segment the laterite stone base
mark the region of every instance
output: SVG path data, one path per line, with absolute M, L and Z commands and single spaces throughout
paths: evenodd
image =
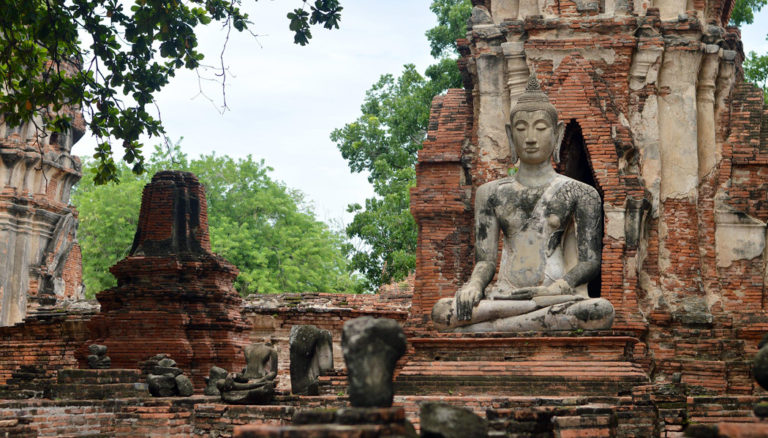
M 629 393 L 633 387 L 650 383 L 642 364 L 644 357 L 636 357 L 635 352 L 639 340 L 633 337 L 611 332 L 598 332 L 581 335 L 539 336 L 494 337 L 490 335 L 471 337 L 444 334 L 437 338 L 409 338 L 412 349 L 405 364 L 396 376 L 396 393 L 415 395 L 442 394 L 530 396 L 569 396 L 573 394 L 615 396 Z

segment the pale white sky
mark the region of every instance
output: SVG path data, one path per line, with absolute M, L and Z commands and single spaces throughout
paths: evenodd
M 304 47 L 293 44 L 286 13 L 301 2 L 297 0 L 263 1 L 246 2 L 258 40 L 233 31 L 225 57 L 229 72 L 226 89 L 227 103 L 230 109 L 221 115 L 216 108 L 221 105 L 221 87 L 213 83 L 203 84 L 206 93 L 216 104 L 198 95 L 198 77 L 192 72 L 180 72 L 157 98 L 168 135 L 173 140 L 183 136 L 182 148 L 191 158 L 214 151 L 218 154 L 242 157 L 250 154 L 274 168 L 272 177 L 302 191 L 313 204 L 319 220 L 351 222 L 352 215 L 346 213 L 346 204 L 363 201 L 374 194 L 365 175 L 350 173 L 347 164 L 329 137 L 330 131 L 356 119 L 366 90 L 384 73 L 399 74 L 403 64 L 414 63 L 421 72 L 433 61 L 424 32 L 436 24 L 429 7 L 431 0 L 343 0 L 341 28 L 337 30 L 312 29 L 313 37 L 309 45 Z M 752 25 L 742 29 L 745 51 L 768 52 L 768 7 Z M 206 62 L 217 62 L 225 33 L 217 28 L 210 28 L 200 34 L 200 45 L 206 55 Z M 93 154 L 95 141 L 84 137 L 74 148 L 74 154 L 89 156 Z M 147 149 L 148 154 L 159 141 L 150 140 Z

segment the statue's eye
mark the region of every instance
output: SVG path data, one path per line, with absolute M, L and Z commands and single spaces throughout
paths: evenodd
M 516 130 L 521 131 L 521 132 L 525 130 L 526 129 L 526 125 L 524 124 L 519 124 L 515 126 Z
M 542 131 L 547 129 L 548 127 L 548 125 L 544 123 L 537 123 L 535 127 L 538 131 Z

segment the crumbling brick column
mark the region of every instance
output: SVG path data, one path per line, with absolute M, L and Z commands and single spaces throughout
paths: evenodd
M 83 295 L 80 250 L 76 240 L 77 212 L 69 203 L 71 187 L 81 178 L 81 165 L 78 158 L 69 154 L 73 145 L 84 133 L 84 120 L 76 109 L 64 108 L 72 119 L 72 126 L 68 133 L 45 133 L 37 130 L 34 123 L 27 123 L 20 126 L 9 126 L 0 115 L 0 326 L 9 326 L 23 321 L 26 316 L 38 310 L 49 310 L 69 300 L 82 299 Z M 44 126 L 40 117 L 34 122 L 39 126 Z
M 118 281 L 118 286 L 97 294 L 102 311 L 89 322 L 93 338 L 77 352 L 80 365 L 84 366 L 88 343 L 106 344 L 114 368 L 137 368 L 140 361 L 159 353 L 168 353 L 185 372 L 190 374 L 197 390 L 204 386 L 204 377 L 214 365 L 231 370 L 239 369 L 243 364 L 241 349 L 245 342 L 242 332 L 247 326 L 241 315 L 242 300 L 232 286 L 238 271 L 232 264 L 211 252 L 208 229 L 207 210 L 204 188 L 193 174 L 186 172 L 164 171 L 156 174 L 144 190 L 138 228 L 129 255 L 110 269 Z

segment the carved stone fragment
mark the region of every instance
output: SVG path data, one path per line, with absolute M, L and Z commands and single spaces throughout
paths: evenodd
M 106 369 L 110 368 L 111 364 L 111 359 L 106 355 L 107 347 L 103 345 L 93 344 L 88 347 L 88 349 L 91 354 L 87 356 L 89 368 L 94 369 Z
M 402 329 L 396 321 L 384 318 L 379 319 L 366 316 L 347 321 L 343 326 L 342 339 L 342 347 L 345 361 L 347 366 L 350 402 L 355 407 L 391 407 L 394 393 L 392 379 L 396 362 L 406 351 L 406 338 Z
M 292 394 L 309 395 L 319 395 L 319 382 L 318 378 L 322 372 L 333 369 L 332 335 L 329 331 L 320 329 L 312 325 L 296 325 L 291 328 L 289 339 L 290 347 L 290 364 L 291 390 Z
M 766 334 L 758 345 L 759 350 L 753 361 L 753 367 L 752 369 L 753 375 L 757 383 L 764 389 L 768 390 L 768 334 Z
M 179 396 L 183 397 L 187 397 L 192 396 L 194 392 L 194 388 L 192 382 L 188 377 L 183 374 L 180 374 L 175 377 L 175 383 L 177 391 Z
M 190 379 L 184 375 L 182 370 L 178 368 L 176 362 L 165 354 L 159 354 L 150 358 L 142 364 L 142 368 L 147 374 L 147 384 L 151 395 L 157 397 L 167 397 L 178 396 L 187 397 L 193 394 L 194 388 Z
M 277 351 L 269 344 L 252 344 L 244 348 L 244 353 L 246 360 L 246 367 L 242 373 L 229 373 L 224 380 L 220 380 L 217 385 L 223 401 L 232 404 L 267 404 L 274 398 L 275 380 L 277 373 Z
M 228 373 L 225 369 L 215 366 L 210 369 L 209 375 L 206 379 L 206 387 L 204 390 L 204 395 L 215 396 L 219 396 L 221 395 L 217 385 L 219 381 L 223 381 L 226 377 Z

